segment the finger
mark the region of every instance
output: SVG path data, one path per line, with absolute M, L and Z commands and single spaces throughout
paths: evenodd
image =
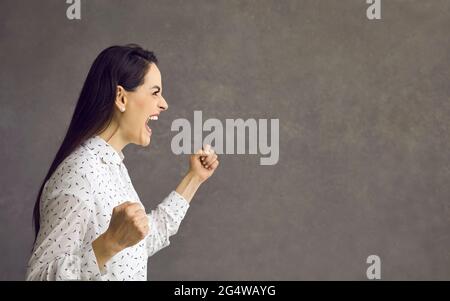
M 214 162 L 217 162 L 217 158 L 216 160 L 212 162 L 209 164 L 205 164 L 204 167 L 208 169 L 212 166 L 213 163 L 214 165 Z
M 208 151 L 204 150 L 202 150 L 202 156 L 206 156 L 204 157 L 210 156 L 216 153 L 215 152 L 214 150 L 210 148 Z
M 202 151 L 198 153 L 198 156 L 202 164 L 206 163 L 207 158 L 212 155 L 210 154 L 212 153 L 207 154 L 203 149 Z
M 214 155 L 208 156 L 203 163 L 205 163 L 204 166 L 207 167 L 211 166 L 212 163 L 218 159 L 218 157 L 215 153 Z
M 125 208 L 127 214 L 131 216 L 137 215 L 136 214 L 136 213 L 142 210 L 145 212 L 143 205 L 137 202 L 134 202 L 130 204 Z
M 136 218 L 141 219 L 145 217 L 146 217 L 146 213 L 144 209 L 138 209 L 138 210 L 134 212 L 133 216 Z
M 201 159 L 199 160 L 203 161 L 207 155 L 204 151 L 205 150 L 201 150 L 201 149 L 197 151 L 194 155 L 195 157 Z
M 148 235 L 149 233 L 149 228 L 147 225 L 143 227 L 144 237 Z
M 141 239 L 143 239 L 147 236 L 149 232 L 149 228 L 146 226 L 139 226 L 135 229 L 139 235 Z
M 212 164 L 213 162 L 217 160 L 218 156 L 215 154 L 209 156 L 202 162 L 205 162 L 208 166 Z
M 216 154 L 215 150 L 211 147 L 209 150 L 209 152 L 208 156 L 212 156 Z
M 200 149 L 196 151 L 194 155 L 206 156 L 207 155 L 203 149 Z
M 149 221 L 146 217 L 145 219 L 140 220 L 140 222 L 139 222 L 141 227 L 147 229 L 149 229 Z
M 134 211 L 137 211 L 139 209 L 144 209 L 143 205 L 139 202 L 132 202 L 126 207 L 129 208 Z
M 145 216 L 141 217 L 139 220 L 144 224 L 149 224 L 149 218 L 146 214 Z
M 219 163 L 219 160 L 217 160 L 213 162 L 209 168 L 210 170 L 214 170 L 218 167 Z
M 138 225 L 136 226 L 141 227 L 148 226 L 149 222 L 148 218 L 146 216 L 144 217 L 140 217 L 135 219 L 134 222 L 135 220 L 135 225 Z
M 204 150 L 206 154 L 210 154 L 210 152 L 211 146 L 209 144 L 205 144 L 207 145 L 204 145 L 203 150 Z
M 147 235 L 149 231 L 149 224 L 148 220 L 144 221 L 139 222 L 138 227 L 138 229 L 142 231 Z

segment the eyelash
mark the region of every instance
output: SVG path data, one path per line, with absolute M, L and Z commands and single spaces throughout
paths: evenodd
M 155 92 L 154 91 L 153 95 L 157 96 L 157 94 L 159 91 Z

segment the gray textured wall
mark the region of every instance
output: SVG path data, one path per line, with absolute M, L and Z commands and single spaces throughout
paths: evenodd
M 68 21 L 65 0 L 26 1 L 2 0 L 0 26 L 1 171 L 0 212 L 0 279 L 23 279 L 32 241 L 31 214 L 36 192 L 64 135 L 90 64 L 102 49 L 113 44 L 135 42 L 155 51 L 159 58 L 169 110 L 155 126 L 150 149 L 128 146 L 125 150 L 125 161 L 137 191 L 149 211 L 177 184 L 187 167 L 187 156 L 174 156 L 170 148 L 172 119 L 183 117 L 193 120 L 193 110 L 202 110 L 205 118 L 280 118 L 280 160 L 276 166 L 259 166 L 259 155 L 222 155 L 220 170 L 199 190 L 171 246 L 149 259 L 149 280 L 330 280 L 366 279 L 366 256 L 375 253 L 382 258 L 382 279 L 450 279 L 450 160 L 449 156 L 450 136 L 450 0 L 383 0 L 382 21 L 367 21 L 365 0 L 219 1 L 182 0 L 140 1 L 98 0 L 82 1 L 82 20 Z

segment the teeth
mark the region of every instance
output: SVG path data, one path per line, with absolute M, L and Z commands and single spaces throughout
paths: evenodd
M 158 120 L 158 116 L 150 116 L 149 119 L 152 120 Z

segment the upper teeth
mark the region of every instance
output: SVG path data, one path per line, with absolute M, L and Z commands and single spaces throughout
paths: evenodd
M 156 116 L 151 116 L 150 115 L 149 120 L 158 120 L 158 116 L 154 115 Z

